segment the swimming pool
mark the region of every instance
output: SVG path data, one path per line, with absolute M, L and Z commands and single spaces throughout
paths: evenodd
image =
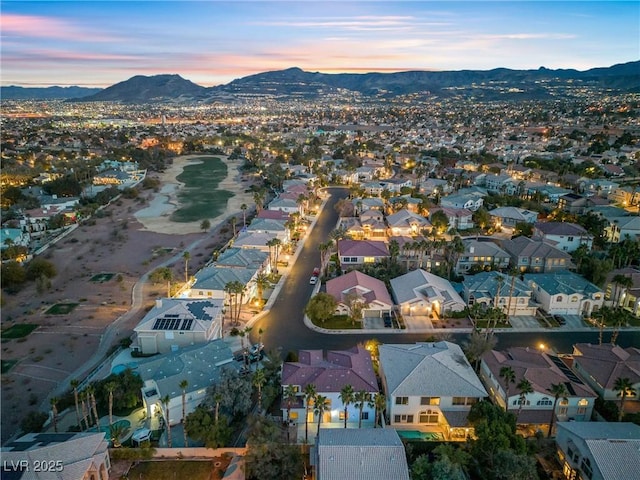
M 117 428 L 121 426 L 123 429 L 127 429 L 131 427 L 131 422 L 126 419 L 122 419 L 117 421 L 116 420 L 113 424 L 113 428 Z M 101 426 L 99 430 L 105 433 L 110 433 L 110 426 L 106 425 L 107 426 Z
M 403 439 L 409 440 L 424 441 L 443 441 L 444 437 L 442 433 L 436 432 L 425 432 L 410 430 L 398 430 L 397 432 L 399 436 Z

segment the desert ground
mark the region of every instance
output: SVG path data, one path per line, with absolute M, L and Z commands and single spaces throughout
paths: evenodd
M 25 338 L 2 341 L 2 360 L 17 360 L 17 364 L 6 374 L 2 375 L 2 439 L 3 443 L 14 434 L 22 418 L 30 411 L 46 408 L 48 396 L 58 385 L 71 377 L 82 377 L 88 373 L 81 368 L 96 353 L 106 327 L 131 309 L 132 288 L 145 273 L 168 261 L 173 271 L 175 284 L 185 281 L 183 251 L 190 250 L 188 269 L 191 276 L 208 261 L 213 251 L 225 245 L 232 235 L 227 219 L 234 214 L 242 221 L 240 206 L 243 202 L 253 208 L 252 194 L 247 193 L 251 180 L 241 176 L 234 162 L 229 162 L 227 176 L 218 187 L 234 193 L 222 214 L 210 220 L 212 227 L 207 233 L 200 230 L 200 223 L 175 223 L 170 220 L 171 212 L 178 207 L 176 193 L 182 186 L 175 178 L 194 159 L 194 155 L 175 158 L 172 167 L 160 174 L 150 174 L 162 180 L 160 191 L 142 190 L 138 199 L 118 199 L 105 208 L 105 214 L 99 219 L 97 215 L 41 254 L 56 266 L 57 274 L 48 290 L 38 294 L 34 284 L 30 284 L 13 296 L 3 292 L 2 329 L 21 323 L 38 324 L 38 328 Z M 124 316 L 118 326 L 112 343 L 131 336 L 132 330 L 157 297 L 166 296 L 167 286 L 144 283 L 142 308 Z M 56 303 L 78 303 L 77 307 L 66 315 L 52 315 L 46 311 Z M 89 280 L 95 275 L 103 272 L 115 274 L 110 280 L 100 283 Z

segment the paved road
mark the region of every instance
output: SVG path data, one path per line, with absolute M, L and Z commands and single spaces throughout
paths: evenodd
M 331 195 L 318 219 L 289 275 L 285 280 L 282 288 L 269 313 L 255 323 L 252 334 L 252 340 L 257 342 L 257 333 L 259 329 L 263 330 L 262 340 L 267 350 L 280 350 L 283 357 L 290 351 L 296 351 L 300 349 L 344 349 L 373 338 L 383 343 L 412 343 L 425 340 L 429 333 L 409 334 L 347 334 L 343 335 L 325 334 L 307 328 L 303 321 L 303 311 L 311 295 L 313 286 L 309 285 L 309 279 L 315 266 L 320 264 L 319 244 L 325 241 L 330 231 L 334 229 L 338 220 L 338 215 L 334 208 L 337 201 L 347 196 L 349 191 L 344 188 L 330 188 Z M 573 343 L 598 343 L 598 331 L 536 331 L 522 332 L 512 331 L 497 334 L 499 349 L 515 346 L 526 346 L 537 347 L 541 344 L 563 353 L 571 353 Z M 632 346 L 640 347 L 640 331 L 621 331 L 617 343 L 624 347 Z M 463 343 L 469 335 L 465 333 L 452 334 L 452 342 Z M 611 333 L 607 332 L 604 337 L 605 342 L 610 338 Z

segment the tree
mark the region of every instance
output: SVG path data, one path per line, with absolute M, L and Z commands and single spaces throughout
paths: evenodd
M 111 427 L 113 424 L 113 392 L 117 385 L 113 382 L 109 382 L 104 386 L 107 388 L 109 396 L 108 415 L 109 413 L 109 426 Z
M 314 414 L 318 416 L 317 435 L 319 435 L 320 426 L 323 420 L 324 413 L 330 408 L 330 400 L 326 397 L 322 395 L 316 394 L 314 401 Z
M 291 408 L 293 403 L 297 398 L 297 390 L 295 386 L 291 385 L 287 385 L 283 391 L 283 399 L 286 403 L 287 415 L 287 422 L 289 423 L 291 420 Z M 290 439 L 289 436 L 290 432 L 289 428 L 287 428 L 287 440 L 289 443 Z
M 560 397 L 566 397 L 568 391 L 564 383 L 559 383 L 557 384 L 552 384 L 548 391 L 554 396 L 554 402 L 551 414 L 549 425 L 549 429 L 547 437 L 550 438 L 552 431 L 555 418 L 556 414 L 556 409 L 558 401 Z
M 22 265 L 14 260 L 1 264 L 0 269 L 0 283 L 3 288 L 12 293 L 18 292 L 26 280 L 26 272 Z
M 76 417 L 77 423 L 81 431 L 84 430 L 82 426 L 80 414 L 79 404 L 78 387 L 80 383 L 78 379 L 72 379 L 70 382 L 70 386 L 72 387 L 74 396 L 75 407 Z
M 624 414 L 624 407 L 627 397 L 636 395 L 636 391 L 631 382 L 629 378 L 625 377 L 624 378 L 618 377 L 615 381 L 613 390 L 619 393 L 616 395 L 620 397 L 620 404 L 618 417 L 618 421 L 621 422 Z
M 206 232 L 211 228 L 211 224 L 209 220 L 207 219 L 203 219 L 200 225 L 200 229 L 204 232 Z
M 264 370 L 262 368 L 258 368 L 255 372 L 252 379 L 252 383 L 257 389 L 257 395 L 258 393 L 257 401 L 258 413 L 262 413 L 262 389 L 267 381 Z
M 320 292 L 311 299 L 305 308 L 305 313 L 311 320 L 314 324 L 323 323 L 334 316 L 337 305 L 335 298 L 328 294 L 323 292 Z
M 55 265 L 49 261 L 41 257 L 37 257 L 30 261 L 26 269 L 26 276 L 28 280 L 35 280 L 43 276 L 47 278 L 52 278 L 56 276 L 56 272 Z
M 81 404 L 82 418 L 86 428 L 88 430 L 90 426 L 91 420 L 91 415 L 86 403 L 87 399 L 87 392 L 84 390 L 79 393 L 79 396 Z
M 339 396 L 343 404 L 344 408 L 344 428 L 347 428 L 348 411 L 348 407 L 354 400 L 354 391 L 351 385 L 347 384 L 342 388 Z
M 266 244 L 269 248 L 269 257 L 271 265 L 272 271 L 278 272 L 277 264 L 281 245 L 282 245 L 282 241 L 279 238 L 275 237 L 269 240 L 268 240 Z
M 224 290 L 229 297 L 231 320 L 237 325 L 239 321 L 244 300 L 244 295 L 246 291 L 244 284 L 239 281 L 234 280 L 234 281 L 229 282 L 225 285 Z
M 354 394 L 354 406 L 359 409 L 358 428 L 361 428 L 362 422 L 362 413 L 365 405 L 371 403 L 371 397 L 370 393 L 363 390 L 360 390 Z
M 514 227 L 512 238 L 515 238 L 521 236 L 525 236 L 530 238 L 533 234 L 533 225 L 528 222 L 517 222 Z
M 475 328 L 470 335 L 469 339 L 463 343 L 463 349 L 470 363 L 473 365 L 476 372 L 478 371 L 481 359 L 484 354 L 490 351 L 495 347 L 497 340 L 493 333 L 487 336 L 482 334 Z
M 368 306 L 364 298 L 355 291 L 352 291 L 344 296 L 344 302 L 347 306 L 349 310 L 349 316 L 353 325 L 357 321 L 361 321 L 363 314 L 363 309 Z
M 52 413 L 52 421 L 54 429 L 54 432 L 57 433 L 58 431 L 57 422 L 58 418 L 58 413 L 57 406 L 58 400 L 56 397 L 52 397 L 50 400 L 51 409 Z
M 41 432 L 44 424 L 48 418 L 48 416 L 46 413 L 37 411 L 30 411 L 22 420 L 20 426 L 23 432 L 27 433 L 34 432 L 36 433 Z
M 246 227 L 246 211 L 248 208 L 247 204 L 243 203 L 242 205 L 241 203 L 240 209 L 242 210 L 243 220 L 243 227 Z
M 307 384 L 304 389 L 305 411 L 305 444 L 308 444 L 308 426 L 309 410 L 315 399 L 316 393 L 316 388 L 314 384 Z
M 491 217 L 486 208 L 480 207 L 477 211 L 472 214 L 472 219 L 476 225 L 477 224 L 482 230 L 486 230 L 491 224 Z
M 384 419 L 384 411 L 386 407 L 386 398 L 384 394 L 380 393 L 375 393 L 373 401 L 375 409 L 374 422 L 374 428 L 377 428 L 378 422 L 378 415 L 380 419 L 380 424 L 383 428 L 385 424 Z
M 189 283 L 188 282 L 188 263 L 190 259 L 191 256 L 189 251 L 184 251 L 183 255 L 182 256 L 185 262 L 185 266 L 184 270 L 185 276 L 185 284 Z
M 224 416 L 217 418 L 214 417 L 209 409 L 203 405 L 200 405 L 191 413 L 186 418 L 184 427 L 189 437 L 198 442 L 204 442 L 206 448 L 219 448 L 227 445 L 231 438 L 231 429 L 229 426 L 228 418 Z
M 217 393 L 221 396 L 219 402 L 225 412 L 231 416 L 242 415 L 246 415 L 251 408 L 252 402 L 251 400 L 252 388 L 251 378 L 240 376 L 236 370 L 225 367 L 222 371 L 220 381 L 211 389 L 211 397 L 214 398 Z
M 255 281 L 257 290 L 258 300 L 261 307 L 264 301 L 264 290 L 268 288 L 272 284 L 269 280 L 269 276 L 265 273 L 261 272 L 256 275 Z
M 505 399 L 506 411 L 510 410 L 509 409 L 510 385 L 511 384 L 515 383 L 515 373 L 513 369 L 509 366 L 505 366 L 500 369 L 499 376 L 505 380 Z
M 235 215 L 231 217 L 230 216 L 229 222 L 232 227 L 233 235 L 234 239 L 236 236 L 236 229 L 237 219 Z
M 168 449 L 172 447 L 171 431 L 170 420 L 170 410 L 169 405 L 170 401 L 170 397 L 168 394 L 161 398 L 163 406 L 164 413 L 167 430 L 167 441 Z
M 171 282 L 173 279 L 173 271 L 168 267 L 160 267 L 157 268 L 149 274 L 149 278 L 154 284 L 158 283 L 167 282 L 168 293 L 167 297 L 171 297 Z
M 96 400 L 95 395 L 95 387 L 91 384 L 87 389 L 88 401 L 90 402 L 91 408 L 94 416 L 97 429 L 99 432 L 100 426 L 100 417 L 98 416 Z
M 184 438 L 184 446 L 188 448 L 188 436 L 186 426 L 186 390 L 189 384 L 188 380 L 184 379 L 179 383 L 179 388 L 181 389 L 182 411 L 182 419 Z
M 519 392 L 519 406 L 516 418 L 519 418 L 521 411 L 523 407 L 526 402 L 526 395 L 533 393 L 533 388 L 531 382 L 525 378 L 522 378 L 516 386 Z
M 438 210 L 431 215 L 430 220 L 433 227 L 436 231 L 441 234 L 447 231 L 449 224 L 449 219 L 444 211 Z

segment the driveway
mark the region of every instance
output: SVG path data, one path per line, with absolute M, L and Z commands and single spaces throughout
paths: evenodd
M 510 316 L 510 323 L 514 329 L 523 328 L 529 329 L 532 328 L 541 328 L 541 324 L 535 316 Z

